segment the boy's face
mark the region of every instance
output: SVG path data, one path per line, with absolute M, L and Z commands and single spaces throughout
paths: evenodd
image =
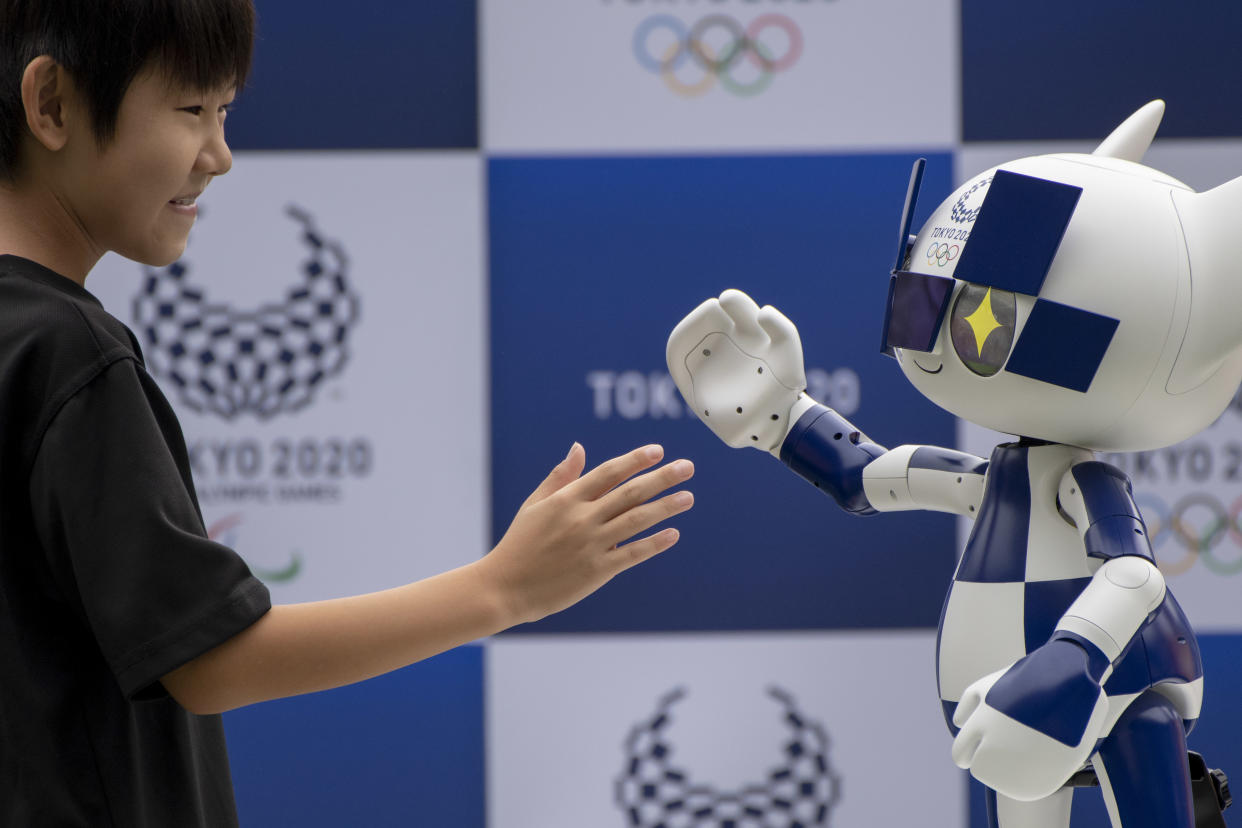
M 224 138 L 225 113 L 235 94 L 232 87 L 206 92 L 189 91 L 169 84 L 162 72 L 145 71 L 135 78 L 122 101 L 115 136 L 101 149 L 89 131 L 80 131 L 67 147 L 63 195 L 94 246 L 149 265 L 162 266 L 180 258 L 198 210 L 194 202 L 214 176 L 223 174 L 231 168 L 231 155 Z

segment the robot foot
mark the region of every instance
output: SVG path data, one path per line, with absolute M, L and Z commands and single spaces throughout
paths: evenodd
M 1222 814 L 1232 803 L 1227 774 L 1221 769 L 1209 769 L 1202 755 L 1190 750 L 1188 755 L 1195 820 L 1195 828 L 1228 828 Z M 1094 770 L 1089 767 L 1073 775 L 1065 786 L 1070 788 L 1099 787 L 1099 781 Z

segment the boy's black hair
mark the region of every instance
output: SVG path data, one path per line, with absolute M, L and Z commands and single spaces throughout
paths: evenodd
M 159 65 L 175 84 L 202 91 L 216 89 L 235 81 L 240 88 L 249 72 L 254 31 L 253 0 L 0 0 L 0 179 L 13 179 L 20 163 L 20 146 L 28 129 L 21 97 L 21 78 L 26 66 L 39 55 L 49 55 L 71 74 L 90 111 L 95 135 L 101 146 L 114 136 L 121 102 L 133 79 L 148 66 Z

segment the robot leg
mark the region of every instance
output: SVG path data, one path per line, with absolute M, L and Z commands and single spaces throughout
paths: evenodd
M 986 790 L 986 798 L 989 828 L 1068 828 L 1070 822 L 1073 788 L 1063 788 L 1055 793 L 1043 799 L 1028 802 L 1011 799 L 990 789 Z
M 1183 721 L 1171 702 L 1155 692 L 1147 692 L 1134 701 L 1117 722 L 1094 758 L 1093 762 L 1113 828 L 1194 828 L 1195 822 Z

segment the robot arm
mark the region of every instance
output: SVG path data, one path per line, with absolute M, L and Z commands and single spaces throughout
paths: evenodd
M 803 395 L 796 403 L 790 415 L 792 426 L 774 454 L 797 474 L 834 498 L 845 511 L 859 515 L 873 514 L 878 510 L 872 503 L 864 482 L 867 470 L 888 453 L 886 449 L 872 442 L 849 422 L 833 410 Z
M 1059 487 L 1058 498 L 1061 508 L 1074 520 L 1089 556 L 1105 560 L 1088 585 L 1058 623 L 1055 637 L 1073 640 L 1085 649 L 1095 662 L 1102 658 L 1108 666 L 1103 681 L 1147 620 L 1163 601 L 1166 593 L 1164 578 L 1155 565 L 1144 523 L 1133 500 L 1130 482 L 1122 472 L 1104 463 L 1093 461 L 1076 465 L 1066 472 Z
M 859 515 L 906 509 L 929 509 L 973 516 L 981 499 L 986 462 L 972 455 L 933 447 L 903 446 L 891 452 L 870 440 L 836 412 L 806 396 L 801 345 L 795 325 L 770 305 L 760 308 L 743 292 L 729 289 L 717 299 L 706 300 L 677 325 L 668 341 L 667 362 L 677 386 L 698 417 L 727 444 L 736 448 L 748 446 L 770 452 L 806 480 L 833 497 L 844 510 Z
M 903 445 L 891 450 L 868 465 L 864 472 L 864 487 L 869 500 L 879 512 L 917 509 L 946 512 L 972 518 L 976 516 L 982 499 L 989 461 L 968 453 L 932 446 Z
M 1089 556 L 1106 560 L 1133 554 L 1151 561 L 1153 557 L 1143 521 L 1133 499 L 1130 481 L 1121 471 L 1105 463 L 1093 461 L 1075 464 L 1063 475 L 1058 491 L 1058 505 L 1075 523 Z
M 800 338 L 794 324 L 772 306 L 759 307 L 743 292 L 729 289 L 718 298 L 707 299 L 679 323 L 670 336 L 666 355 L 671 376 L 696 415 L 723 441 L 734 448 L 753 447 L 773 454 L 810 482 L 834 497 L 843 508 L 858 515 L 874 513 L 863 490 L 863 468 L 886 450 L 866 439 L 855 427 L 832 410 L 807 397 Z
M 988 462 L 977 456 L 932 446 L 905 445 L 888 450 L 870 441 L 848 421 L 831 409 L 804 397 L 795 407 L 791 420 L 795 422 L 779 449 L 778 457 L 796 473 L 833 497 L 846 511 L 856 514 L 920 509 L 953 513 L 974 518 L 981 502 Z

